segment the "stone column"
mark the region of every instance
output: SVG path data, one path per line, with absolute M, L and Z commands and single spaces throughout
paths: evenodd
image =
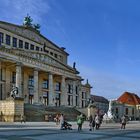
M 80 109 L 82 106 L 82 86 L 80 82 L 79 89 L 79 93 L 78 102 Z
M 2 90 L 2 71 L 1 73 L 2 66 L 2 62 L 0 60 L 0 100 L 2 100 L 2 92 L 1 94 Z
M 26 71 L 24 71 L 23 76 L 23 91 L 24 99 L 25 103 L 29 103 L 29 98 L 28 85 L 28 80 L 29 76 Z
M 67 91 L 65 79 L 65 76 L 62 76 L 61 89 L 62 93 L 61 91 L 61 105 L 67 106 L 68 104 L 68 100 Z
M 6 92 L 5 90 L 6 96 L 5 94 L 6 98 L 10 97 L 11 88 L 11 84 L 10 81 L 11 83 L 10 76 L 11 76 L 10 73 L 10 69 L 6 67 L 6 80 L 5 78 L 6 88 L 5 87 Z
M 39 90 L 38 85 L 39 87 L 38 82 L 38 78 L 39 80 L 38 75 L 38 69 L 34 69 L 34 103 L 37 104 L 39 103 L 39 92 L 38 92 Z
M 22 93 L 22 84 L 21 86 L 22 78 L 22 72 L 21 63 L 17 63 L 16 68 L 16 87 L 18 87 L 18 97 L 22 97 L 23 96 Z
M 73 81 L 73 106 L 76 106 L 76 81 Z
M 2 77 L 1 73 L 2 75 L 1 70 L 2 66 L 2 62 L 0 60 L 0 82 L 1 80 L 1 75 Z
M 49 73 L 49 105 L 52 106 L 54 105 L 54 97 L 55 99 L 54 95 L 53 84 L 53 77 L 52 73 Z

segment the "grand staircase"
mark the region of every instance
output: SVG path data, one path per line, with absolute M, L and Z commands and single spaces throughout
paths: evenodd
M 65 106 L 57 107 L 51 106 L 47 107 L 42 105 L 37 105 L 25 104 L 24 106 L 24 110 L 26 118 L 26 121 L 53 121 L 57 113 L 58 114 L 63 114 L 65 119 L 65 120 L 70 121 L 75 121 L 77 117 L 77 116 L 81 113 L 74 108 L 72 107 L 63 107 Z

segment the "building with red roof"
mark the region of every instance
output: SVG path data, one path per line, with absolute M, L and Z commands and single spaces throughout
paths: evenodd
M 112 114 L 115 116 L 116 116 L 117 119 L 119 119 L 124 115 L 133 120 L 139 120 L 140 118 L 140 97 L 134 93 L 126 92 L 124 92 L 117 100 L 113 100 L 111 106 L 112 110 Z

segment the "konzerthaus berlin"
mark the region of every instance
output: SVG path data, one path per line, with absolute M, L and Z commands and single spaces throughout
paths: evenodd
M 52 42 L 42 35 L 41 36 L 40 32 L 28 24 L 24 24 L 23 26 L 16 25 L 6 22 L 0 21 L 0 100 L 4 100 L 10 96 L 12 85 L 15 85 L 18 89 L 18 96 L 24 98 L 24 103 L 37 104 L 43 104 L 47 106 L 51 105 L 52 106 L 59 106 L 63 105 L 66 106 L 70 106 L 85 107 L 90 99 L 90 91 L 91 87 L 88 82 L 84 85 L 82 85 L 82 78 L 78 74 L 80 73 L 75 69 L 75 63 L 73 67 L 69 66 L 67 62 L 68 54 L 65 50 L 65 48 L 61 48 Z

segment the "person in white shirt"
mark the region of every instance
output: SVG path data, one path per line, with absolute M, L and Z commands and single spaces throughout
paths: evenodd
M 60 121 L 60 126 L 61 124 L 60 128 L 62 131 L 64 124 L 64 117 L 62 113 L 59 119 Z

